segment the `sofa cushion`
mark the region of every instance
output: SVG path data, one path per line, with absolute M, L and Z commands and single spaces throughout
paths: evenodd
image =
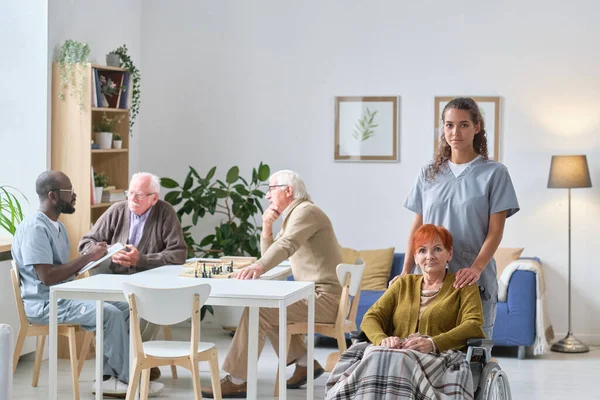
M 394 255 L 394 248 L 370 250 L 362 250 L 358 251 L 353 249 L 342 247 L 342 259 L 344 263 L 353 264 L 357 258 L 361 258 L 365 263 L 365 272 L 364 270 L 361 286 L 361 290 L 385 290 L 388 283 Z
M 498 279 L 506 267 L 513 261 L 517 260 L 520 256 L 524 249 L 525 248 L 498 248 L 494 254 L 494 258 L 496 262 L 497 274 Z

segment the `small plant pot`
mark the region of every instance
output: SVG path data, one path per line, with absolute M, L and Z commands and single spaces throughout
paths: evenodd
M 110 132 L 96 132 L 95 135 L 95 142 L 100 145 L 100 149 L 111 149 L 112 142 L 112 138 L 113 134 Z
M 98 204 L 102 202 L 103 187 L 99 186 L 101 187 L 94 187 L 94 194 L 95 198 L 93 200 L 93 204 Z
M 122 140 L 113 140 L 113 148 L 116 149 L 121 149 L 122 147 Z
M 106 62 L 107 66 L 115 67 L 119 67 L 120 65 L 120 56 L 117 54 L 107 54 L 106 57 Z

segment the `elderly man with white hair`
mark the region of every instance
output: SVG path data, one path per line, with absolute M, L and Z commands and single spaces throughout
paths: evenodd
M 163 200 L 159 200 L 160 180 L 157 176 L 149 173 L 141 172 L 132 176 L 127 194 L 127 200 L 113 204 L 97 221 L 89 232 L 80 240 L 78 249 L 80 253 L 84 254 L 97 243 L 105 242 L 110 245 L 119 242 L 126 245 L 125 251 L 119 252 L 113 256 L 110 265 L 110 270 L 117 274 L 130 274 L 169 264 L 182 264 L 186 261 L 187 251 L 181 226 L 175 211 L 171 205 Z M 142 331 L 145 340 L 151 340 L 157 329 L 155 325 L 143 322 Z M 153 368 L 151 372 L 151 380 L 157 380 L 160 376 L 159 368 Z
M 330 220 L 320 208 L 313 204 L 303 182 L 297 173 L 287 170 L 275 172 L 270 178 L 267 198 L 271 204 L 263 214 L 261 245 L 262 257 L 253 264 L 237 272 L 234 276 L 239 279 L 257 279 L 264 273 L 289 258 L 294 278 L 299 281 L 311 281 L 315 283 L 315 321 L 319 323 L 330 323 L 335 322 L 341 290 L 336 273 L 336 266 L 342 262 L 341 250 Z M 222 368 L 230 374 L 221 380 L 222 398 L 233 398 L 246 397 L 248 325 L 249 310 L 245 309 Z M 291 340 L 287 363 L 296 362 L 296 368 L 293 375 L 287 382 L 287 389 L 298 388 L 307 382 L 307 368 L 306 345 L 301 335 L 294 335 Z M 273 345 L 278 343 L 278 309 L 261 308 L 259 312 L 259 355 L 262 350 L 267 335 Z M 308 318 L 307 301 L 300 301 L 289 306 L 287 310 L 287 323 L 306 322 Z M 272 224 L 280 217 L 284 220 L 277 236 L 273 238 Z M 314 372 L 316 378 L 325 371 L 315 359 Z M 203 395 L 212 399 L 212 391 L 203 389 Z M 275 351 L 279 348 L 274 345 Z

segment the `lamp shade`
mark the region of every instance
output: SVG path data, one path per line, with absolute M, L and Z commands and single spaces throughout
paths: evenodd
M 586 155 L 573 155 L 571 156 L 552 156 L 548 182 L 548 188 L 587 188 L 592 186 L 588 166 Z

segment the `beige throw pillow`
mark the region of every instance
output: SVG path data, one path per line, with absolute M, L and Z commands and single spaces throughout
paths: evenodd
M 357 258 L 364 260 L 365 264 L 361 286 L 361 290 L 383 290 L 387 289 L 393 258 L 395 248 L 368 250 L 362 250 L 358 251 L 353 249 L 341 247 L 343 263 L 353 264 Z
M 494 258 L 496 262 L 497 274 L 498 279 L 506 267 L 513 261 L 517 260 L 520 256 L 524 249 L 525 248 L 498 248 L 494 254 Z

